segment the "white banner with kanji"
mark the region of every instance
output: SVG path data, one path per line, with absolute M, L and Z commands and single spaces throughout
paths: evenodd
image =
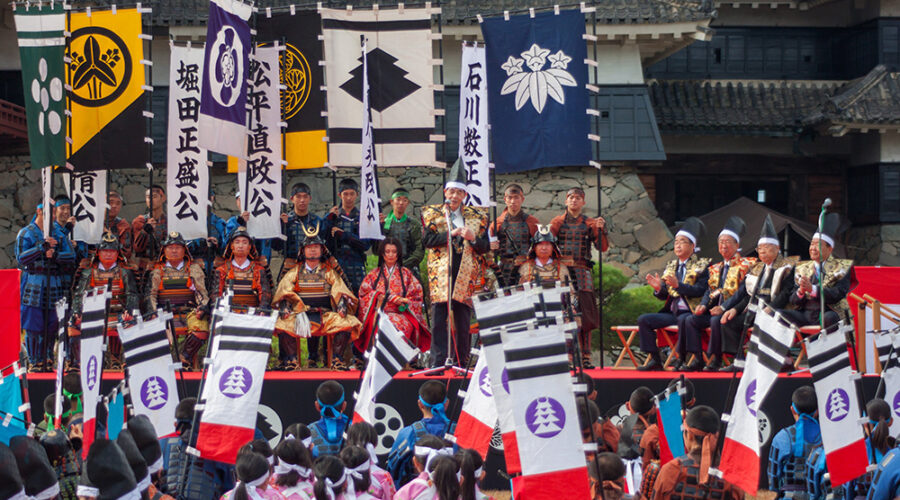
M 98 244 L 103 236 L 107 199 L 107 171 L 103 170 L 93 171 L 73 172 L 64 176 L 68 190 L 71 194 L 72 200 L 72 214 L 76 220 L 73 230 L 73 240 L 90 244 Z
M 464 44 L 462 50 L 460 85 L 459 148 L 459 160 L 466 173 L 468 197 L 467 204 L 475 206 L 488 206 L 492 205 L 489 175 L 489 163 L 487 89 L 485 51 L 484 46 Z
M 198 142 L 199 116 L 201 97 L 200 77 L 203 73 L 204 47 L 177 46 L 171 45 L 169 89 L 166 185 L 167 198 L 168 230 L 180 232 L 186 240 L 208 237 L 207 215 L 208 209 L 209 171 L 207 164 L 207 150 L 200 147 Z
M 247 161 L 238 159 L 238 190 L 241 194 L 241 210 L 251 213 L 247 229 L 251 237 L 265 239 L 281 237 L 282 165 L 281 120 L 279 88 L 279 46 L 259 47 L 250 62 L 250 91 L 248 97 L 249 126 L 248 131 Z

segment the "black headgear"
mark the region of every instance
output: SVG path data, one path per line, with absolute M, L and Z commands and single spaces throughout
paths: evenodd
M 144 491 L 148 489 L 151 482 L 147 464 L 134 439 L 129 429 L 122 429 L 115 442 L 124 454 L 133 473 L 136 480 L 138 491 Z
M 114 500 L 127 496 L 132 496 L 139 492 L 134 474 L 124 453 L 114 442 L 103 438 L 94 441 L 90 448 L 85 466 L 90 481 L 99 491 L 98 500 Z
M 0 498 L 5 499 L 9 499 L 18 496 L 24 496 L 24 484 L 20 475 L 14 454 L 6 444 L 0 442 Z
M 56 474 L 50 463 L 46 453 L 39 443 L 31 437 L 25 436 L 16 436 L 10 439 L 10 448 L 15 456 L 19 473 L 24 482 L 26 494 L 36 500 L 47 500 L 59 494 L 59 486 Z
M 55 429 L 51 429 L 40 436 L 40 443 L 47 455 L 49 462 L 55 467 L 61 465 L 65 460 L 69 458 L 69 453 L 74 450 L 72 444 L 64 432 Z
M 557 245 L 557 238 L 551 231 L 549 225 L 539 225 L 537 230 L 532 238 L 532 244 L 529 251 L 528 257 L 532 259 L 536 258 L 536 247 L 539 243 L 548 242 L 553 245 L 553 257 L 559 259 L 559 253 Z
M 758 242 L 758 244 L 772 244 L 780 247 L 779 239 L 770 215 L 767 214 L 763 224 Z
M 174 231 L 170 231 L 167 236 L 163 243 L 163 249 L 170 245 L 177 244 L 182 245 L 185 249 L 185 258 L 190 261 L 191 255 L 186 242 L 180 232 Z M 159 261 L 163 263 L 166 259 L 164 251 L 160 253 Z
M 251 260 L 255 260 L 258 256 L 253 237 L 249 235 L 246 227 L 240 226 L 231 233 L 224 252 L 224 256 L 226 259 L 230 259 L 232 255 L 232 242 L 239 237 L 247 237 L 250 243 L 250 251 L 249 256 Z
M 746 225 L 743 219 L 737 216 L 731 216 L 727 221 L 724 227 L 719 233 L 719 237 L 726 235 L 732 237 L 740 245 L 746 226 Z
M 120 251 L 119 240 L 115 235 L 108 231 L 105 231 L 102 238 L 97 248 L 99 250 L 113 250 Z
M 359 192 L 359 186 L 357 182 L 353 179 L 349 178 L 344 178 L 339 182 L 338 189 L 338 193 L 341 193 L 346 190 L 351 189 Z
M 465 169 L 461 164 L 460 160 L 458 158 L 451 167 L 450 171 L 445 184 L 444 189 L 455 188 L 467 191 L 467 179 Z
M 824 219 L 822 231 L 814 234 L 813 238 L 819 237 L 822 242 L 827 243 L 830 247 L 834 248 L 837 236 L 839 232 L 840 224 L 840 218 L 838 214 L 834 213 L 828 213 Z
M 316 244 L 322 245 L 323 250 L 322 260 L 326 259 L 327 249 L 325 242 L 320 235 L 320 226 L 318 222 L 315 227 L 303 227 L 304 235 L 300 242 L 299 251 L 297 258 L 299 260 L 304 260 L 304 255 L 303 248 L 309 245 Z
M 157 437 L 156 431 L 150 419 L 145 415 L 137 415 L 128 419 L 128 428 L 147 465 L 149 474 L 154 474 L 160 470 L 162 466 L 162 460 L 161 447 Z
M 311 190 L 309 186 L 302 182 L 298 182 L 293 185 L 291 191 L 291 197 L 299 193 L 311 194 Z
M 676 237 L 683 236 L 689 239 L 695 246 L 695 251 L 699 251 L 698 242 L 702 239 L 705 234 L 705 225 L 698 217 L 689 217 L 683 224 L 682 226 L 676 234 Z

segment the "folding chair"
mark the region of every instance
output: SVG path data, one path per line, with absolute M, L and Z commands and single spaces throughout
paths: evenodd
M 678 329 L 677 325 L 672 325 L 656 330 L 657 338 L 657 346 L 661 348 L 668 346 L 670 349 L 670 353 L 663 364 L 663 368 L 669 368 L 673 360 L 679 358 L 677 352 L 676 345 L 678 334 Z
M 636 369 L 640 364 L 633 352 L 630 346 L 637 336 L 638 326 L 613 326 L 611 329 L 615 331 L 623 347 L 617 359 L 612 368 L 617 369 Z M 630 358 L 633 366 L 631 367 L 621 365 L 626 355 Z M 627 338 L 624 334 L 628 334 Z
M 800 351 L 794 363 L 794 368 L 797 369 L 802 361 L 807 357 L 806 347 L 804 341 L 805 338 L 816 334 L 820 332 L 820 327 L 812 325 L 813 326 L 804 326 L 795 331 L 795 340 L 799 346 Z

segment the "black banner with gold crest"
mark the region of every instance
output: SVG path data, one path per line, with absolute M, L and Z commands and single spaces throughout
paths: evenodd
M 136 8 L 126 9 L 120 8 L 115 10 L 73 13 L 70 17 L 68 29 L 71 33 L 67 50 L 69 61 L 67 80 L 70 86 L 71 136 L 72 140 L 68 161 L 76 171 L 101 170 L 124 168 L 143 168 L 147 161 L 146 155 L 134 153 L 143 150 L 146 132 L 144 83 L 145 85 L 141 15 Z
M 286 45 L 286 50 L 280 53 L 280 83 L 286 87 L 281 92 L 282 120 L 287 123 L 284 155 L 290 169 L 323 167 L 327 160 L 327 145 L 323 140 L 326 134 L 326 123 L 322 113 L 324 109 L 325 97 L 321 88 L 324 84 L 323 71 L 318 61 L 322 60 L 321 19 L 318 12 L 297 10 L 293 13 L 289 12 L 272 13 L 270 18 L 263 10 L 258 15 L 258 40 L 264 44 L 274 42 Z

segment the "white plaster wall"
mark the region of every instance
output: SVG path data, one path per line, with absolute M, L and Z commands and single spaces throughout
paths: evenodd
M 21 66 L 15 28 L 14 17 L 11 9 L 9 0 L 0 0 L 0 70 L 20 70 Z
M 884 134 L 872 133 L 867 135 L 878 135 L 880 142 L 880 162 L 900 162 L 900 134 L 893 132 L 889 132 Z
M 611 45 L 599 44 L 597 48 L 598 76 L 597 85 L 622 84 L 644 84 L 643 71 L 639 46 L 637 44 Z M 593 80 L 593 72 L 588 72 Z

